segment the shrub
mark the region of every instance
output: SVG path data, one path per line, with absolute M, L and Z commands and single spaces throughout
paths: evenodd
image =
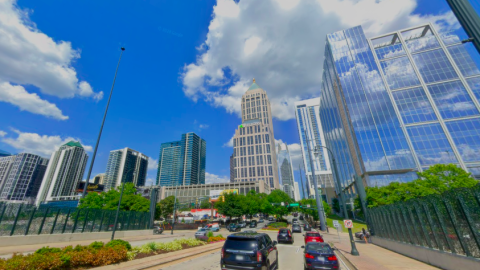
M 47 246 L 41 248 L 34 252 L 37 254 L 41 254 L 43 255 L 51 253 L 59 253 L 63 251 L 59 248 L 51 248 Z
M 220 237 L 216 236 L 218 237 L 209 237 L 207 242 L 209 243 L 214 242 L 226 240 L 224 239 L 226 238 Z
M 179 239 L 173 240 L 181 244 L 185 244 L 189 246 L 195 246 L 204 245 L 205 243 L 206 242 L 197 239 L 191 238 L 181 238 L 183 239 Z
M 105 247 L 111 247 L 120 246 L 118 245 L 125 247 L 127 250 L 131 250 L 132 248 L 129 242 L 119 239 L 115 239 L 117 240 L 112 240 L 105 245 Z
M 100 241 L 94 241 L 96 242 L 92 242 L 89 246 L 90 248 L 95 249 L 99 249 L 104 247 L 104 243 Z
M 209 237 L 209 238 L 214 236 L 213 232 L 209 231 L 209 233 L 208 231 L 206 236 Z

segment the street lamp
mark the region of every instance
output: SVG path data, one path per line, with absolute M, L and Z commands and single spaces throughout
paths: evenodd
M 126 48 L 122 47 L 121 48 L 121 52 L 118 63 L 116 69 L 114 78 L 109 97 L 105 111 L 102 122 L 98 137 L 96 143 L 94 151 L 92 156 L 92 160 L 89 169 L 84 188 L 82 195 L 83 199 L 86 195 L 87 188 L 91 174 L 96 155 L 99 143 L 103 129 L 104 124 L 107 114 L 114 87 L 121 59 L 122 55 Z
M 122 176 L 122 187 L 119 200 L 115 217 L 114 225 L 112 233 L 111 240 L 114 240 L 114 238 L 117 226 L 118 217 L 120 209 L 121 202 L 123 195 L 125 185 L 125 181 L 124 180 L 126 174 L 127 176 L 129 172 L 133 170 L 135 170 L 135 168 L 134 168 L 127 170 L 127 173 Z M 135 175 L 135 172 L 132 174 Z

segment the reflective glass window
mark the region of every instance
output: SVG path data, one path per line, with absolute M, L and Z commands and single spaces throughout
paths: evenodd
M 390 89 L 394 90 L 395 89 L 408 87 L 418 85 L 420 84 L 419 80 L 408 58 L 406 57 L 397 58 L 381 62 L 382 69 L 386 77 L 387 82 L 389 85 Z
M 409 51 L 413 53 L 426 50 L 440 47 L 440 45 L 436 38 L 433 34 L 428 25 L 427 27 L 423 27 L 411 30 L 405 31 L 401 33 L 405 41 L 407 47 Z
M 368 186 L 371 187 L 377 187 L 386 186 L 390 184 L 392 182 L 396 182 L 403 183 L 412 181 L 418 179 L 416 172 L 407 172 L 409 173 L 399 174 L 394 174 L 376 175 L 372 175 L 368 176 L 367 181 Z
M 465 162 L 469 162 L 480 161 L 480 118 L 476 118 L 474 119 L 470 119 L 447 122 L 446 121 L 446 125 L 453 139 L 462 158 Z
M 475 179 L 480 180 L 480 164 L 476 164 L 478 165 L 468 165 L 467 168 L 470 173 L 472 173 L 472 175 Z
M 448 46 L 448 50 L 462 74 L 462 75 L 466 77 L 480 74 L 479 65 L 480 67 L 480 56 L 474 47 L 472 43 L 467 43 L 465 44 L 461 44 L 449 47 Z
M 452 118 L 475 115 L 478 114 L 478 111 L 470 97 L 460 81 L 456 81 L 452 82 L 449 82 L 427 86 L 443 118 L 447 119 Z
M 405 50 L 404 52 L 403 47 L 398 38 L 397 33 L 392 35 L 372 40 L 372 44 L 375 50 L 375 52 L 379 60 L 390 58 L 397 56 L 405 55 Z
M 406 90 L 396 91 L 392 93 L 403 120 L 405 124 L 409 124 L 414 123 L 437 120 L 436 116 L 430 103 L 422 87 L 415 88 Z
M 458 77 L 453 68 L 446 57 L 445 53 L 439 49 L 412 55 L 412 56 L 416 65 L 419 70 L 422 77 L 427 84 L 433 82 L 446 80 L 453 79 Z
M 475 77 L 477 78 L 473 78 L 467 79 L 467 82 L 470 88 L 476 97 L 479 102 L 480 100 L 480 77 Z
M 449 45 L 457 43 L 459 43 L 463 40 L 468 39 L 468 36 L 462 27 L 457 28 L 459 29 L 445 31 L 441 31 L 438 33 L 445 45 Z M 452 19 L 458 22 L 456 18 L 452 15 Z
M 408 127 L 406 127 L 418 158 L 421 165 L 431 165 L 441 163 L 457 163 L 454 153 L 439 123 Z

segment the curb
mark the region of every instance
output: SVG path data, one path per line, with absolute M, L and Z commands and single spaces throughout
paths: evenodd
M 341 259 L 348 262 L 348 263 L 354 268 L 350 270 L 359 270 L 359 268 L 343 254 L 340 250 L 336 248 L 333 242 L 329 242 L 330 245 L 333 246 L 334 251 L 338 254 Z

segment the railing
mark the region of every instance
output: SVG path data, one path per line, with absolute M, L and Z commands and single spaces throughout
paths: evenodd
M 375 236 L 395 241 L 441 251 L 462 255 L 469 257 L 480 258 L 480 187 L 469 189 L 462 188 L 449 191 L 440 196 L 436 195 L 432 195 L 399 203 L 369 209 L 368 214 L 370 216 L 373 232 Z
M 81 209 L 74 207 L 69 208 L 49 207 L 44 207 L 38 208 L 33 205 L 0 203 L 0 236 L 27 235 L 50 234 L 75 233 L 100 232 L 110 231 L 114 228 L 115 210 L 91 209 Z M 150 228 L 150 212 L 143 212 L 120 211 L 117 224 L 117 230 L 141 230 Z

